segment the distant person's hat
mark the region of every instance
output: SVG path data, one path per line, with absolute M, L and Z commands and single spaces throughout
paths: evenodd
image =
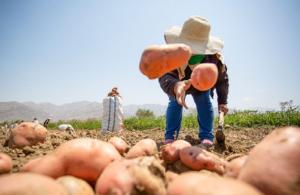
M 201 17 L 197 16 L 194 16 L 189 18 L 189 19 L 185 21 L 182 27 L 176 26 L 174 26 L 169 29 L 164 33 L 165 37 L 167 43 L 183 43 L 191 47 L 192 49 L 192 53 L 195 54 L 215 54 L 221 51 L 223 47 L 223 41 L 219 38 L 211 36 L 210 35 L 210 27 L 211 29 L 209 22 L 205 19 Z

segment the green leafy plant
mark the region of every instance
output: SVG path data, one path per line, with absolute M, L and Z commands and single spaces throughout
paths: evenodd
M 136 112 L 136 117 L 141 118 L 151 118 L 155 117 L 154 113 L 152 113 L 154 112 L 148 109 L 138 109 Z

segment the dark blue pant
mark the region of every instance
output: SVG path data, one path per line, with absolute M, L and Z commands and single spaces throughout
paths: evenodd
M 212 103 L 211 102 L 210 91 L 207 91 L 207 92 L 191 94 L 196 105 L 197 111 L 197 116 L 199 127 L 199 133 L 198 135 L 200 140 L 207 139 L 213 141 L 214 136 L 213 133 L 213 122 L 214 116 Z M 178 104 L 175 97 L 171 96 L 169 96 L 169 102 L 166 113 L 166 122 L 165 139 L 174 139 L 175 132 L 179 133 L 180 127 L 181 129 L 182 111 L 182 106 Z

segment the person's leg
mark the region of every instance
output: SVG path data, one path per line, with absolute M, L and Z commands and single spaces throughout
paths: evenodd
M 206 91 L 208 92 L 200 93 L 196 93 L 192 94 L 194 101 L 196 105 L 198 116 L 197 116 L 199 127 L 199 137 L 200 141 L 203 141 L 205 139 L 209 139 L 207 140 L 213 141 L 214 137 L 213 132 L 213 122 L 214 116 L 212 103 L 211 102 L 210 91 Z
M 165 140 L 174 140 L 174 136 L 175 132 L 179 132 L 181 126 L 182 114 L 182 106 L 178 104 L 175 97 L 169 96 L 169 101 L 166 113 L 166 125 L 165 136 Z

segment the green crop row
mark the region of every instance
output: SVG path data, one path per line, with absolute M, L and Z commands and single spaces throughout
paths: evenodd
M 238 111 L 225 116 L 225 124 L 236 127 L 249 127 L 270 126 L 274 127 L 287 126 L 296 126 L 300 127 L 300 111 L 288 111 L 270 112 L 266 112 L 262 113 L 255 111 Z M 152 116 L 150 117 L 135 117 L 125 118 L 124 123 L 125 129 L 130 130 L 142 130 L 156 128 L 165 129 L 165 117 L 161 116 L 157 117 Z M 60 124 L 67 123 L 72 125 L 76 129 L 87 129 L 85 130 L 100 129 L 101 127 L 101 121 L 97 119 L 90 119 L 86 120 L 75 120 L 51 122 L 48 127 L 50 129 L 57 129 Z M 182 122 L 182 128 L 198 128 L 197 118 L 195 114 L 191 114 L 183 117 Z M 215 125 L 217 125 L 217 116 L 215 119 Z M 2 125 L 6 123 L 5 121 Z
M 61 120 L 56 122 L 50 122 L 48 126 L 49 129 L 57 129 L 60 124 L 70 124 L 76 129 L 87 129 L 85 130 L 99 129 L 101 126 L 101 122 L 99 120 L 93 119 L 89 119 L 87 120 L 75 120 L 65 121 Z
M 247 127 L 268 126 L 273 126 L 277 127 L 284 126 L 296 126 L 300 127 L 300 112 L 296 111 L 274 112 L 269 112 L 261 113 L 254 111 L 245 111 L 241 112 L 237 112 L 227 115 L 225 119 L 225 123 L 233 126 L 242 127 Z

